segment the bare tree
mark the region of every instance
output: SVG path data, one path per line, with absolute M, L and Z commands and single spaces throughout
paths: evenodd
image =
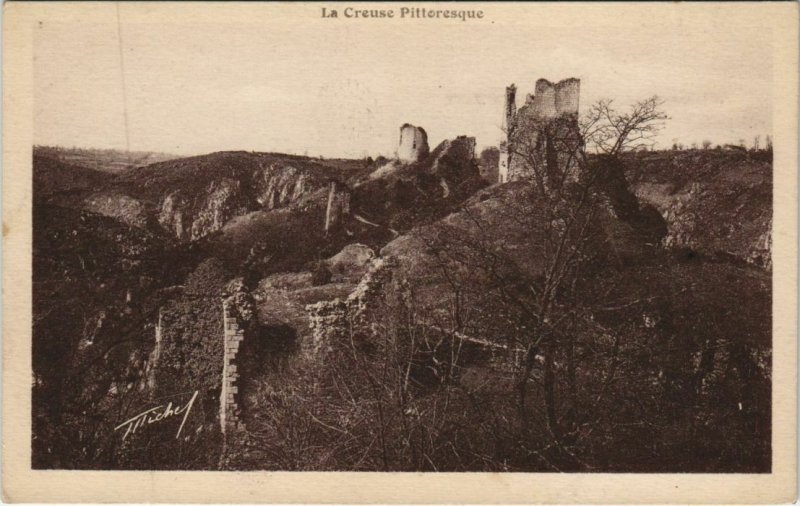
M 707 140 L 703 140 L 702 143 L 702 148 L 705 150 L 711 149 L 710 148 L 712 144 L 711 141 Z
M 665 121 L 670 118 L 661 109 L 664 103 L 657 95 L 634 103 L 627 112 L 621 112 L 615 109 L 613 100 L 603 99 L 593 104 L 582 118 L 580 123 L 581 133 L 586 144 L 598 151 L 610 155 L 615 156 L 625 151 L 636 149 L 642 146 L 652 146 L 656 136 L 663 127 Z
M 659 109 L 662 103 L 656 96 L 633 105 L 629 113 L 617 113 L 608 101 L 599 101 L 581 123 L 567 117 L 550 120 L 519 118 L 514 122 L 509 152 L 525 165 L 529 184 L 501 204 L 497 215 L 489 219 L 467 207 L 462 213 L 469 222 L 467 228 L 438 225 L 425 237 L 426 247 L 436 255 L 444 273 L 462 270 L 481 273 L 485 292 L 493 294 L 492 300 L 497 306 L 486 304 L 489 315 L 474 319 L 480 321 L 505 320 L 510 327 L 504 330 L 467 328 L 467 332 L 484 332 L 487 338 L 503 337 L 515 372 L 516 402 L 521 432 L 526 433 L 545 427 L 550 449 L 559 455 L 553 467 L 586 467 L 570 447 L 575 441 L 582 414 L 576 400 L 578 395 L 577 362 L 588 357 L 576 337 L 577 331 L 609 341 L 608 353 L 596 351 L 594 357 L 601 370 L 605 367 L 604 381 L 612 382 L 617 359 L 614 333 L 601 327 L 579 301 L 581 287 L 589 279 L 599 257 L 607 253 L 602 223 L 608 196 L 604 189 L 623 180 L 618 158 L 623 152 L 649 146 L 667 116 Z M 531 402 L 530 382 L 534 376 L 542 390 L 542 405 Z M 589 141 L 603 153 L 598 156 L 588 157 L 585 140 Z M 608 387 L 601 387 L 594 397 L 598 402 L 604 398 Z M 613 207 L 626 198 L 618 192 L 611 198 Z M 451 286 L 453 292 L 466 291 L 463 286 Z M 624 212 L 637 212 L 629 207 Z

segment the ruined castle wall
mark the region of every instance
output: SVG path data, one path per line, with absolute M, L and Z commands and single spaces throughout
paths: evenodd
M 516 88 L 514 83 L 506 88 L 505 104 L 504 111 L 504 122 L 503 126 L 506 132 L 510 128 L 513 123 L 516 112 Z
M 556 103 L 555 105 L 556 95 L 555 86 L 546 79 L 539 79 L 536 83 L 532 110 L 535 117 L 542 119 L 553 118 L 557 116 Z
M 352 292 L 343 300 L 337 298 L 331 301 L 322 301 L 305 306 L 312 334 L 308 352 L 317 355 L 331 348 L 332 341 L 346 337 L 374 335 L 375 329 L 371 327 L 371 318 L 377 317 L 373 313 L 376 308 L 380 308 L 382 298 L 386 292 L 384 288 L 391 281 L 398 263 L 394 257 L 371 259 L 367 271 Z
M 577 121 L 579 106 L 580 80 L 571 77 L 554 84 L 545 79 L 537 80 L 534 94 L 527 96 L 525 104 L 514 113 L 513 129 L 509 131 L 505 147 L 501 147 L 500 165 L 498 169 L 499 183 L 527 177 L 533 170 L 527 165 L 531 159 L 537 160 L 536 165 L 545 168 L 549 176 L 559 180 L 559 173 L 569 172 L 570 177 L 575 177 L 576 169 L 573 156 L 565 151 L 573 151 L 581 142 Z M 538 139 L 538 135 L 546 131 L 555 138 Z M 524 152 L 526 156 L 519 156 L 519 152 Z
M 529 102 L 532 106 L 529 113 L 534 117 L 541 120 L 546 119 L 553 119 L 565 115 L 577 115 L 579 106 L 580 80 L 573 78 L 569 78 L 554 84 L 545 79 L 540 79 L 536 82 L 535 93 Z
M 397 158 L 401 161 L 409 163 L 416 162 L 427 156 L 429 152 L 429 148 L 427 134 L 423 128 L 414 126 L 409 124 L 404 124 L 400 130 L 400 140 L 397 152 Z
M 559 82 L 555 86 L 555 104 L 556 112 L 559 116 L 566 115 L 577 115 L 579 111 L 580 79 L 570 78 Z
M 231 429 L 238 427 L 240 410 L 238 403 L 238 390 L 237 381 L 239 377 L 237 370 L 237 357 L 241 343 L 244 339 L 244 331 L 240 326 L 239 322 L 227 299 L 223 303 L 223 318 L 224 328 L 223 333 L 224 349 L 223 368 L 220 401 L 220 421 L 222 433 L 225 434 Z

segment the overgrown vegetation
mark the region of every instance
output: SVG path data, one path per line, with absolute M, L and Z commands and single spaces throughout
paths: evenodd
M 688 250 L 666 251 L 661 245 L 668 228 L 658 211 L 640 203 L 627 186 L 621 158 L 626 149 L 651 134 L 654 122 L 663 118 L 654 99 L 644 103 L 648 112 L 618 131 L 632 139 L 612 139 L 605 131 L 601 142 L 610 147 L 604 156 L 589 158 L 568 123 L 524 125 L 534 142 L 516 146 L 531 168 L 530 179 L 481 194 L 456 215 L 415 231 L 413 240 L 386 252 L 406 259 L 371 299 L 354 308 L 342 307 L 326 333 L 321 355 L 263 377 L 250 409 L 270 415 L 256 420 L 229 459 L 230 467 L 258 468 L 266 461 L 277 469 L 331 470 L 490 471 L 768 472 L 770 468 L 770 275 L 757 267 L 708 261 Z M 541 139 L 559 147 L 557 157 L 541 150 Z M 606 108 L 608 118 L 620 117 Z
M 594 105 L 583 123 L 572 117 L 514 123 L 512 153 L 527 166 L 527 178 L 489 188 L 481 178 L 500 156 L 497 150 L 485 150 L 479 163 L 441 148 L 419 164 L 389 167 L 388 177 L 369 179 L 370 171 L 388 167 L 390 160 L 317 160 L 286 155 L 234 152 L 164 162 L 115 176 L 37 156 L 34 220 L 33 467 L 40 468 L 224 469 L 410 471 L 769 472 L 771 459 L 771 286 L 770 282 L 771 152 L 762 148 L 644 151 L 666 117 L 655 96 L 618 113 L 607 100 Z M 253 290 L 259 305 L 239 353 L 239 398 L 244 426 L 222 437 L 219 426 L 222 355 L 222 301 L 233 278 L 241 294 Z M 141 229 L 73 208 L 98 187 L 123 190 L 143 202 L 150 218 Z M 151 214 L 179 186 L 187 207 L 173 210 L 172 220 L 185 211 L 213 223 L 213 231 L 192 242 L 165 234 Z M 271 209 L 258 199 L 252 174 L 276 164 L 293 174 L 285 188 L 308 184 L 309 193 Z M 185 403 L 198 393 L 182 433 L 178 417 L 124 439 L 114 425 L 154 406 Z M 322 227 L 330 177 L 354 184 L 349 214 L 328 232 Z M 327 259 L 356 242 L 359 254 L 333 268 Z M 223 181 L 240 192 L 203 204 Z M 261 195 L 284 195 L 271 187 Z

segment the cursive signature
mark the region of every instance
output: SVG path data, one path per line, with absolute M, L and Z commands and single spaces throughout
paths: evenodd
M 127 428 L 122 439 L 125 440 L 130 434 L 135 434 L 137 430 L 145 425 L 149 425 L 183 413 L 183 419 L 176 435 L 176 439 L 178 439 L 190 412 L 194 402 L 198 395 L 198 391 L 195 391 L 191 399 L 182 407 L 178 404 L 173 405 L 171 401 L 165 407 L 163 404 L 146 410 L 123 422 L 113 429 L 116 431 L 123 428 Z

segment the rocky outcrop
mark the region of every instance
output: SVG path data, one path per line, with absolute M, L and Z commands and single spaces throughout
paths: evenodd
M 290 165 L 282 166 L 272 164 L 258 169 L 248 177 L 211 179 L 206 185 L 193 189 L 181 188 L 165 193 L 158 204 L 155 219 L 162 228 L 180 240 L 196 240 L 222 229 L 229 220 L 256 210 L 271 210 L 292 205 L 328 184 L 324 179 L 312 176 Z M 132 226 L 145 227 L 148 222 L 145 205 L 139 200 L 122 194 L 103 194 L 89 197 L 85 202 L 85 207 L 92 211 L 116 218 Z
M 56 182 L 45 177 L 50 168 L 47 160 L 36 159 L 38 178 L 49 193 L 38 192 L 40 198 L 57 198 L 59 202 L 113 217 L 133 226 L 160 228 L 180 240 L 196 240 L 221 229 L 230 219 L 250 213 L 291 208 L 303 211 L 313 208 L 324 213 L 328 189 L 332 181 L 346 182 L 353 174 L 367 173 L 367 169 L 362 162 L 355 164 L 347 160 L 326 161 L 319 159 L 282 154 L 241 152 L 221 152 L 158 163 L 126 171 L 112 178 L 100 179 L 90 193 L 83 190 L 92 181 L 93 171 L 56 167 L 53 179 L 63 180 L 68 190 L 49 195 Z M 72 186 L 71 179 L 79 180 Z
M 657 247 L 662 245 L 668 233 L 668 227 L 665 220 L 655 207 L 647 203 L 642 203 L 630 189 L 624 173 L 624 167 L 616 157 L 600 156 L 595 157 L 591 162 L 589 170 L 593 183 L 600 191 L 606 212 L 628 229 L 630 236 L 640 243 L 652 247 Z
M 451 182 L 458 182 L 464 179 L 481 176 L 475 157 L 476 141 L 474 137 L 464 136 L 459 136 L 454 139 L 444 141 L 436 147 L 424 164 L 426 172 L 442 177 Z
M 145 207 L 142 202 L 125 194 L 115 193 L 105 193 L 89 196 L 84 202 L 84 208 L 89 211 L 116 219 L 130 226 L 142 228 L 145 228 L 147 224 L 147 217 Z
M 253 187 L 255 194 L 255 198 L 260 207 L 269 210 L 290 205 L 309 193 L 324 187 L 325 181 L 313 176 L 291 165 L 283 165 L 272 163 L 257 170 L 253 177 Z
M 772 188 L 772 167 L 769 161 L 756 158 L 747 153 L 730 150 L 638 153 L 627 155 L 622 159 L 633 191 L 640 201 L 656 208 L 666 222 L 667 232 L 662 244 L 668 248 L 687 249 L 707 256 L 732 258 L 771 270 Z
M 772 224 L 771 219 L 766 226 L 766 228 L 750 247 L 749 253 L 745 260 L 749 263 L 762 266 L 768 270 L 772 270 L 772 258 L 771 254 L 772 250 Z
M 443 141 L 424 159 L 412 164 L 404 164 L 398 161 L 390 162 L 376 170 L 365 180 L 359 182 L 353 186 L 352 207 L 354 215 L 388 230 L 395 236 L 408 230 L 417 224 L 438 219 L 452 211 L 472 194 L 487 184 L 481 177 L 475 154 L 475 137 L 460 136 L 454 139 Z
M 350 190 L 343 184 L 336 181 L 331 181 L 328 194 L 328 198 L 326 208 L 324 229 L 326 233 L 332 231 L 343 219 L 350 211 Z
M 367 271 L 371 262 L 375 257 L 375 253 L 371 248 L 365 245 L 356 243 L 347 245 L 338 253 L 325 261 L 325 264 L 331 272 L 333 276 L 333 281 L 337 282 L 344 280 L 351 281 L 360 279 Z
M 664 246 L 670 248 L 686 248 L 714 256 L 718 254 L 731 255 L 754 265 L 771 269 L 771 234 L 772 222 L 769 216 L 765 216 L 753 223 L 738 223 L 734 222 L 718 223 L 710 229 L 709 222 L 712 217 L 705 214 L 704 208 L 712 197 L 701 183 L 694 183 L 687 190 L 672 195 L 666 204 L 661 204 L 661 210 L 668 227 L 668 233 L 664 239 Z
M 155 394 L 157 385 L 156 380 L 156 372 L 158 368 L 163 348 L 162 333 L 162 314 L 160 310 L 158 312 L 158 319 L 155 326 L 154 337 L 154 347 L 147 359 L 145 367 L 145 374 L 146 382 L 141 385 L 146 386 L 151 396 Z
M 187 227 L 185 221 L 185 212 L 188 207 L 188 200 L 182 195 L 180 191 L 176 191 L 169 194 L 165 197 L 158 214 L 158 221 L 161 226 L 177 238 L 182 240 L 188 238 L 191 227 Z
M 220 181 L 215 181 L 210 184 L 204 199 L 193 219 L 191 226 L 190 239 L 195 240 L 221 229 L 232 217 L 243 214 L 247 211 L 247 207 L 240 197 L 242 182 L 228 179 L 224 179 Z
M 474 137 L 466 136 L 459 136 L 454 139 L 443 140 L 439 145 L 416 164 L 409 167 L 395 160 L 388 162 L 370 174 L 369 179 L 376 180 L 392 177 L 413 177 L 421 174 L 439 176 L 457 184 L 468 178 L 480 177 L 480 171 L 475 157 L 476 141 Z
M 160 226 L 180 240 L 196 240 L 221 229 L 232 219 L 261 209 L 266 211 L 288 207 L 308 198 L 331 183 L 323 178 L 288 164 L 271 163 L 262 165 L 247 177 L 214 179 L 205 186 L 193 191 L 180 189 L 167 193 L 160 202 L 157 220 Z M 337 199 L 339 215 L 347 210 L 347 201 Z M 344 191 L 337 185 L 337 196 Z

